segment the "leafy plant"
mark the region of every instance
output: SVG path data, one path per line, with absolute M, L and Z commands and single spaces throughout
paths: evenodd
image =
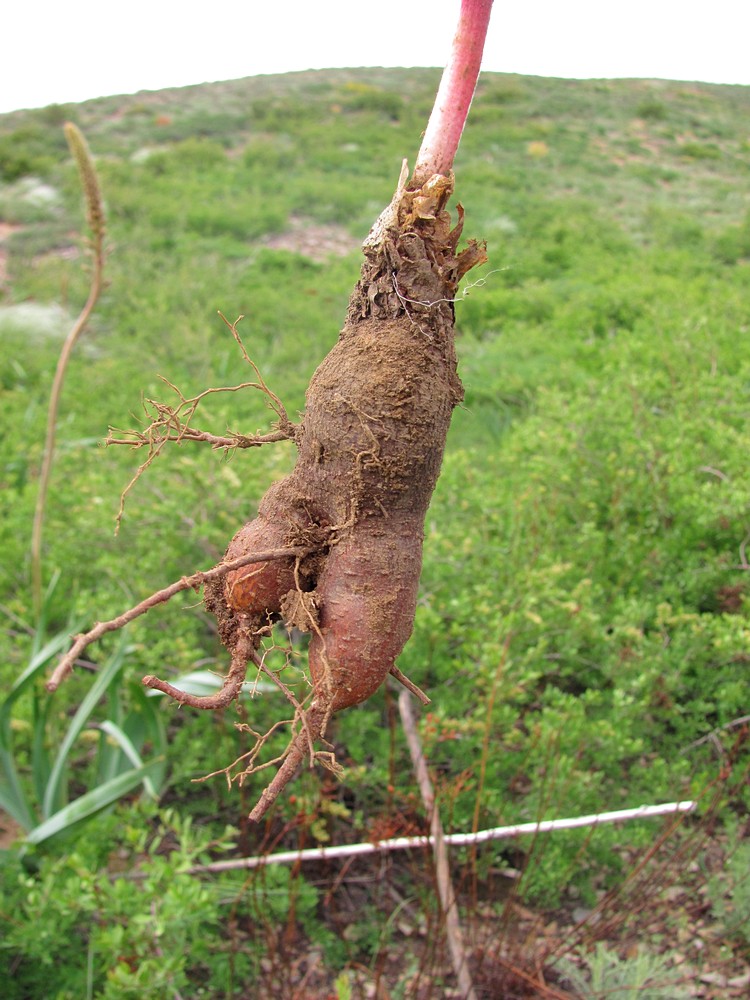
M 556 966 L 575 990 L 586 1000 L 678 1000 L 691 994 L 677 984 L 678 977 L 668 971 L 668 964 L 664 958 L 650 953 L 645 949 L 639 949 L 633 957 L 622 959 L 605 945 L 599 941 L 594 952 L 584 957 L 585 970 L 580 969 L 569 960 L 561 960 Z
M 749 597 L 747 415 L 750 378 L 750 281 L 746 183 L 750 89 L 633 81 L 565 81 L 484 74 L 457 160 L 469 235 L 487 235 L 491 263 L 455 304 L 465 405 L 454 413 L 441 476 L 428 514 L 424 565 L 414 633 L 398 664 L 433 696 L 422 726 L 446 820 L 456 830 L 524 821 L 697 795 L 721 765 L 705 734 L 747 713 Z M 139 462 L 132 454 L 97 448 L 109 421 L 122 424 L 143 392 L 159 397 L 158 373 L 192 392 L 236 381 L 236 352 L 214 310 L 246 313 L 245 343 L 293 414 L 301 409 L 314 360 L 329 350 L 359 266 L 355 254 L 322 264 L 264 243 L 288 218 L 339 223 L 360 241 L 395 183 L 402 155 L 419 133 L 437 81 L 437 71 L 367 69 L 268 77 L 81 104 L 76 116 L 95 149 L 115 253 L 107 263 L 110 282 L 68 377 L 45 538 L 45 566 L 65 566 L 70 593 L 57 593 L 48 614 L 48 635 L 68 630 L 68 617 L 114 616 L 124 603 L 219 558 L 235 525 L 252 516 L 267 486 L 287 474 L 292 460 L 285 450 L 218 460 L 186 443 L 159 459 L 158 481 L 141 486 L 117 541 L 110 530 L 118 496 Z M 327 775 L 305 774 L 303 796 L 280 807 L 270 834 L 291 849 L 321 823 L 334 843 L 366 838 L 371 829 L 409 830 L 414 792 L 387 692 L 338 719 L 330 735 L 347 770 L 346 791 Z M 28 543 L 50 383 L 62 335 L 38 321 L 9 332 L 6 310 L 0 361 L 0 603 L 28 621 Z M 32 177 L 0 187 L 0 217 L 17 228 L 2 246 L 8 256 L 2 301 L 75 312 L 88 289 L 69 237 L 80 209 L 80 187 L 58 133 L 38 151 L 55 164 L 44 174 L 57 199 L 31 204 Z M 484 850 L 479 877 L 497 860 L 527 869 L 521 890 L 536 906 L 594 895 L 617 881 L 624 850 L 648 843 L 654 827 L 641 823 L 546 839 Z M 179 712 L 169 721 L 169 767 L 180 789 L 179 812 L 214 830 L 248 811 L 259 784 L 248 779 L 240 798 L 219 779 L 194 784 L 211 759 L 231 759 L 245 705 L 216 719 Z M 217 639 L 199 609 L 184 603 L 130 627 L 140 673 L 217 671 Z M 218 395 L 208 405 L 212 429 L 248 432 L 265 425 L 262 400 Z M 25 793 L 36 801 L 31 783 L 32 699 L 28 689 L 11 709 L 13 756 Z M 0 631 L 0 675 L 4 698 L 27 663 L 27 643 L 9 626 Z M 399 120 L 344 106 L 349 81 L 399 97 Z M 71 753 L 71 795 L 92 786 L 90 754 L 102 737 L 88 722 Z M 104 866 L 116 837 L 106 811 L 74 846 L 99 838 Z M 681 154 L 677 135 L 719 146 L 724 156 L 706 161 Z M 260 731 L 272 725 L 280 697 L 265 693 L 252 707 Z M 3 136 L 39 119 L 21 112 L 0 118 Z M 177 147 L 208 124 L 216 147 Z M 352 917 L 352 935 L 360 939 L 374 912 L 363 905 Z M 633 120 L 652 96 L 666 113 Z M 530 142 L 545 142 L 550 155 L 536 160 L 525 153 Z M 316 807 L 319 801 L 347 805 L 348 816 Z M 263 831 L 245 835 L 248 850 L 261 849 Z
M 37 870 L 27 870 L 14 858 L 6 858 L 0 873 L 5 908 L 0 915 L 0 962 L 13 971 L 4 984 L 4 996 L 13 1000 L 49 994 L 53 979 L 58 1000 L 98 997 L 109 1000 L 148 994 L 166 1000 L 192 982 L 197 996 L 203 983 L 213 996 L 237 995 L 264 951 L 262 940 L 254 947 L 245 932 L 231 940 L 221 919 L 228 912 L 245 924 L 260 912 L 269 898 L 284 912 L 290 898 L 283 878 L 268 880 L 279 889 L 259 883 L 247 889 L 232 877 L 204 882 L 189 872 L 214 849 L 226 851 L 232 846 L 232 831 L 227 829 L 217 838 L 169 810 L 154 815 L 152 807 L 121 809 L 70 850 L 37 858 Z
M 51 662 L 70 641 L 67 629 L 45 640 L 44 607 L 49 605 L 59 577 L 55 577 L 48 589 L 39 626 L 35 632 L 27 666 L 12 685 L 0 708 L 0 806 L 26 831 L 26 844 L 37 845 L 70 831 L 141 786 L 149 798 L 156 799 L 165 775 L 164 755 L 166 739 L 162 720 L 154 702 L 148 699 L 139 685 L 129 682 L 124 689 L 123 673 L 129 649 L 124 637 L 103 664 L 63 733 L 59 735 L 52 723 L 54 704 L 42 686 Z M 72 771 L 73 752 L 84 737 L 98 733 L 95 766 L 88 771 L 89 790 L 77 796 L 74 791 L 88 772 L 80 767 Z M 31 699 L 30 723 L 25 725 L 14 717 L 14 710 L 24 694 Z M 107 699 L 106 718 L 98 724 L 90 720 L 102 697 Z M 18 749 L 17 729 L 29 731 L 25 753 Z M 157 752 L 145 763 L 140 753 L 147 743 Z M 29 775 L 21 762 L 27 754 Z
M 645 98 L 639 102 L 635 110 L 637 116 L 641 118 L 653 121 L 661 121 L 667 118 L 667 107 L 661 101 L 654 97 L 650 96 Z

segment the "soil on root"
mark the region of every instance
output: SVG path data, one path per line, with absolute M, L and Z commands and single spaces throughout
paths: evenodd
M 310 552 L 316 564 L 284 558 L 271 566 L 250 565 L 205 590 L 206 607 L 217 616 L 220 637 L 232 656 L 231 677 L 239 674 L 244 649 L 256 649 L 269 623 L 292 609 L 296 627 L 306 614 L 311 635 L 308 660 L 312 690 L 309 708 L 294 702 L 297 729 L 282 765 L 250 817 L 258 820 L 293 776 L 296 768 L 324 734 L 331 714 L 368 699 L 385 680 L 412 631 L 421 565 L 424 518 L 440 471 L 451 414 L 463 396 L 455 355 L 453 295 L 465 271 L 486 259 L 485 249 L 474 242 L 458 253 L 462 214 L 454 228 L 445 207 L 453 188 L 452 178 L 435 176 L 417 190 L 406 190 L 404 174 L 396 194 L 363 246 L 365 261 L 338 341 L 311 377 L 302 423 L 292 431 L 300 452 L 293 473 L 270 488 L 258 507 L 258 517 L 235 535 L 226 559 L 248 556 L 254 544 L 265 549 L 301 545 L 305 536 L 317 535 L 321 543 Z

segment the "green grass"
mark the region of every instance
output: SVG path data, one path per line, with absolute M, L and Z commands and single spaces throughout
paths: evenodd
M 455 828 L 593 811 L 696 794 L 717 772 L 712 749 L 693 742 L 747 712 L 749 614 L 750 208 L 747 88 L 637 81 L 576 82 L 487 74 L 481 83 L 455 168 L 468 236 L 487 237 L 490 261 L 456 305 L 465 405 L 454 415 L 444 468 L 426 525 L 425 561 L 415 632 L 399 663 L 434 698 L 423 732 L 449 824 Z M 29 658 L 32 627 L 28 548 L 49 387 L 61 339 L 53 326 L 19 324 L 4 307 L 29 302 L 76 312 L 86 295 L 80 195 L 62 143 L 60 119 L 73 114 L 97 159 L 109 220 L 109 285 L 67 376 L 47 525 L 46 574 L 61 570 L 49 627 L 63 629 L 70 618 L 105 619 L 174 578 L 214 563 L 269 484 L 291 467 L 289 446 L 224 457 L 186 444 L 161 457 L 131 494 L 120 536 L 112 536 L 119 495 L 138 464 L 139 455 L 99 445 L 109 424 L 128 427 L 141 417 L 140 397 L 168 397 L 160 373 L 188 394 L 246 379 L 241 358 L 217 312 L 246 316 L 240 328 L 249 352 L 292 414 L 303 408 L 306 381 L 336 337 L 359 266 L 357 253 L 322 264 L 263 244 L 295 217 L 343 227 L 360 240 L 392 194 L 403 155 L 413 159 L 438 77 L 434 70 L 343 70 L 236 81 L 0 117 L 0 221 L 22 225 L 8 238 L 8 278 L 0 293 L 0 546 L 0 604 L 5 611 L 0 678 L 8 688 Z M 278 812 L 292 822 L 302 808 L 334 840 L 360 838 L 377 819 L 410 811 L 415 793 L 388 694 L 340 717 L 333 735 L 348 777 L 336 787 L 326 775 L 306 776 Z M 230 762 L 240 751 L 232 713 L 215 720 L 160 706 L 171 733 L 169 801 L 204 825 L 237 819 L 260 784 L 228 793 L 220 781 L 194 785 L 189 780 Z M 583 838 L 572 832 L 534 860 L 525 889 L 542 906 L 564 898 L 570 884 L 587 898 L 617 878 L 622 845 L 649 844 L 654 826 L 605 827 L 587 841 L 588 865 L 576 864 Z M 177 673 L 226 662 L 207 617 L 186 597 L 130 626 L 132 675 Z M 218 432 L 267 428 L 272 417 L 259 394 L 213 396 L 199 422 Z M 278 713 L 278 700 L 264 696 L 249 708 L 249 721 L 262 728 Z M 47 201 L 29 200 L 30 171 L 58 194 Z M 69 712 L 83 684 L 56 695 Z M 347 816 L 325 811 L 333 797 Z M 107 648 L 89 653 L 100 664 Z

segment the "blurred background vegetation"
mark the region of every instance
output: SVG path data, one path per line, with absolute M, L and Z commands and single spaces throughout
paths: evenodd
M 396 955 L 395 983 L 438 965 L 436 954 L 407 942 L 439 919 L 423 859 L 389 860 L 409 882 L 408 903 L 387 894 L 388 878 L 332 898 L 330 869 L 199 878 L 184 874 L 201 859 L 235 853 L 384 837 L 425 827 L 390 691 L 336 720 L 330 733 L 347 776 L 306 773 L 260 829 L 243 822 L 264 777 L 228 791 L 222 779 L 193 783 L 247 749 L 237 721 L 263 731 L 279 713 L 279 697 L 266 693 L 220 715 L 201 716 L 143 696 L 138 678 L 223 670 L 226 658 L 196 597 L 177 599 L 87 652 L 110 686 L 83 716 L 75 714 L 93 679 L 85 668 L 51 698 L 40 686 L 69 631 L 112 616 L 171 580 L 215 563 L 268 486 L 292 466 L 289 444 L 226 456 L 186 444 L 162 455 L 132 492 L 118 537 L 112 532 L 120 494 L 143 456 L 100 446 L 109 425 L 131 427 L 143 420 L 142 397 L 169 398 L 162 375 L 188 395 L 247 379 L 242 359 L 217 311 L 237 317 L 249 353 L 291 414 L 302 409 L 308 378 L 337 337 L 359 266 L 358 246 L 395 187 L 402 157 L 416 153 L 440 74 L 430 70 L 343 70 L 258 78 L 0 115 L 0 633 L 5 844 L 2 960 L 13 974 L 8 996 L 209 996 L 286 995 L 302 940 L 342 997 L 356 968 L 376 978 Z M 414 635 L 398 662 L 434 699 L 421 728 L 448 828 L 462 830 L 713 794 L 721 771 L 727 794 L 710 817 L 712 837 L 734 858 L 748 818 L 747 759 L 736 742 L 748 710 L 750 574 L 750 92 L 748 88 L 648 81 L 563 81 L 487 74 L 482 78 L 455 167 L 466 235 L 487 239 L 490 263 L 472 274 L 456 306 L 465 403 L 454 415 L 445 463 L 427 522 L 424 572 Z M 476 913 L 503 914 L 507 896 L 499 870 L 524 871 L 514 897 L 541 914 L 592 907 L 656 837 L 654 824 L 637 823 L 459 854 Z M 108 286 L 67 374 L 45 533 L 45 581 L 50 584 L 42 621 L 31 610 L 29 544 L 50 385 L 62 339 L 86 297 L 88 282 L 81 188 L 61 130 L 66 119 L 81 126 L 96 160 L 108 216 Z M 748 892 L 706 881 L 724 962 L 750 959 Z M 272 416 L 258 393 L 212 396 L 198 422 L 217 432 L 268 429 Z M 55 828 L 41 825 L 106 781 L 123 781 L 119 805 L 67 813 Z

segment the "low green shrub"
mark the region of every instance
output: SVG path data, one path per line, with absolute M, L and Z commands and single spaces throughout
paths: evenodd
M 557 965 L 569 983 L 584 1000 L 607 1000 L 610 996 L 623 1000 L 680 1000 L 691 995 L 689 988 L 683 984 L 679 972 L 670 972 L 668 964 L 663 957 L 650 954 L 646 949 L 639 949 L 633 957 L 623 959 L 600 942 L 593 953 L 584 957 L 585 970 L 579 969 L 569 961 Z
M 741 88 L 698 89 L 666 84 L 652 95 L 641 82 L 564 82 L 489 75 L 482 82 L 456 167 L 468 235 L 488 236 L 491 261 L 483 279 L 456 303 L 465 404 L 455 412 L 444 467 L 426 527 L 425 560 L 415 631 L 400 664 L 434 699 L 421 724 L 446 822 L 456 830 L 696 795 L 717 772 L 705 735 L 743 715 L 748 621 L 747 534 L 748 281 L 745 188 L 747 93 Z M 316 364 L 335 341 L 360 264 L 355 255 L 320 265 L 300 255 L 258 245 L 291 216 L 343 225 L 362 238 L 393 191 L 403 155 L 416 148 L 438 73 L 370 70 L 243 81 L 122 102 L 107 98 L 77 109 L 99 161 L 111 230 L 110 284 L 67 382 L 48 534 L 48 566 L 64 570 L 64 585 L 50 609 L 49 634 L 65 631 L 72 618 L 108 618 L 184 573 L 214 565 L 269 483 L 289 470 L 291 448 L 222 456 L 183 444 L 161 457 L 132 491 L 119 538 L 111 537 L 118 498 L 143 456 L 98 446 L 109 423 L 126 427 L 143 420 L 140 397 L 168 397 L 160 374 L 188 394 L 244 380 L 246 370 L 216 311 L 247 317 L 240 328 L 249 353 L 292 413 L 304 407 L 304 388 Z M 28 662 L 27 547 L 55 343 L 38 327 L 6 335 L 0 367 L 0 603 L 10 613 L 0 638 L 1 676 L 8 692 Z M 384 816 L 421 816 L 390 693 L 333 722 L 330 736 L 348 772 L 345 783 L 308 773 L 276 813 L 281 841 L 308 824 L 315 838 L 360 838 Z M 0 189 L 2 219 L 26 226 L 9 241 L 7 300 L 79 306 L 87 292 L 80 262 L 55 253 L 80 200 L 71 169 L 37 119 L 12 118 L 2 135 L 23 129 L 17 155 L 55 159 L 47 174 L 60 201 L 29 211 L 14 186 Z M 239 815 L 263 777 L 228 793 L 222 779 L 191 783 L 242 752 L 232 709 L 217 719 L 173 711 L 169 716 L 170 801 L 201 826 Z M 526 896 L 550 905 L 572 891 L 586 899 L 616 879 L 622 846 L 642 844 L 650 828 L 640 825 L 597 831 L 583 866 L 581 833 L 496 851 L 527 867 Z M 128 677 L 225 668 L 225 659 L 198 602 L 177 601 L 129 627 Z M 202 418 L 213 431 L 267 428 L 270 414 L 253 394 L 212 395 Z M 31 710 L 16 702 L 13 740 L 23 781 L 31 766 Z M 261 729 L 278 704 L 265 693 L 239 715 Z M 75 751 L 69 778 L 74 795 L 92 779 L 91 760 Z M 352 929 L 362 955 L 374 953 L 372 926 Z M 692 135 L 706 156 L 685 155 L 676 135 Z M 61 699 L 68 726 L 82 683 Z M 105 815 L 91 830 L 114 837 Z M 529 155 L 529 143 L 544 143 L 546 155 Z M 341 940 L 324 945 L 341 961 Z M 95 654 L 105 666 L 113 647 Z
M 36 845 L 80 831 L 80 826 L 141 786 L 149 797 L 156 800 L 165 778 L 166 733 L 156 705 L 133 680 L 124 681 L 128 650 L 124 636 L 100 669 L 70 721 L 58 710 L 43 685 L 55 659 L 68 647 L 70 631 L 66 630 L 46 639 L 43 625 L 58 579 L 53 579 L 42 609 L 42 618 L 34 635 L 28 663 L 0 705 L 0 806 L 25 832 L 25 843 Z M 101 698 L 107 697 L 106 717 L 97 723 L 91 718 Z M 95 759 L 81 766 L 81 745 L 88 744 L 84 755 L 90 758 L 92 742 L 96 747 Z M 150 750 L 148 762 L 140 756 L 146 745 Z M 30 707 L 22 704 L 25 695 L 30 698 Z M 16 710 L 21 702 L 24 714 Z
M 235 879 L 202 881 L 189 871 L 213 849 L 227 850 L 231 830 L 217 840 L 171 812 L 161 813 L 130 807 L 102 821 L 94 831 L 64 853 L 28 856 L 22 863 L 11 853 L 0 864 L 5 909 L 0 919 L 3 925 L 0 962 L 11 970 L 4 994 L 11 1000 L 52 994 L 59 1000 L 87 997 L 108 998 L 148 995 L 166 999 L 189 987 L 193 996 L 243 996 L 264 951 L 262 939 L 255 948 L 245 933 L 229 933 L 231 913 L 234 921 L 256 918 L 260 907 L 284 911 L 289 898 L 282 879 L 270 878 L 271 888 L 246 889 Z M 275 898 L 286 900 L 281 908 Z

